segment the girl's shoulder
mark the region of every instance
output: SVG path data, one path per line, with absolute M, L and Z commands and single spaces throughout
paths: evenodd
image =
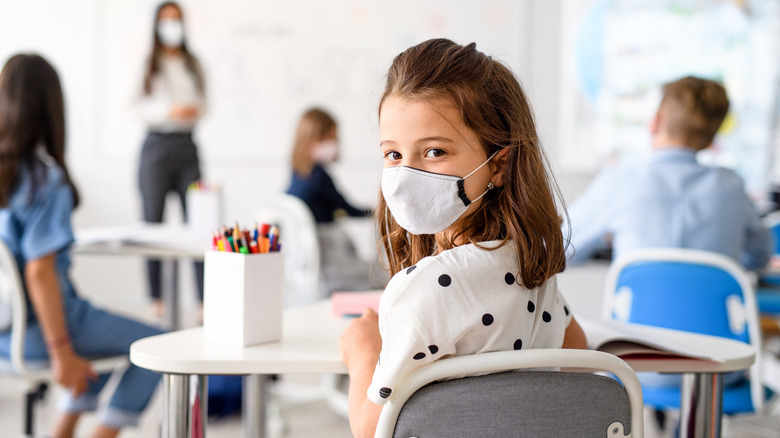
M 518 269 L 517 256 L 512 242 L 508 242 L 502 245 L 500 241 L 489 241 L 476 245 L 470 244 L 462 245 L 422 259 L 415 265 L 406 268 L 395 274 L 388 284 L 386 290 L 393 295 L 402 296 L 408 291 L 418 291 L 425 288 L 446 288 L 459 289 L 463 287 L 470 288 L 484 281 L 488 281 L 494 277 L 499 278 L 503 281 L 514 283 Z
M 19 167 L 16 186 L 11 201 L 12 206 L 22 207 L 26 207 L 30 205 L 30 200 L 37 202 L 62 186 L 66 186 L 63 170 L 56 164 L 52 158 L 47 155 L 41 154 L 37 154 L 35 158 L 31 161 L 29 165 L 23 165 Z

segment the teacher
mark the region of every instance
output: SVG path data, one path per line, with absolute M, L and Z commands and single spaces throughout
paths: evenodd
M 144 222 L 162 223 L 166 195 L 173 191 L 179 195 L 183 211 L 186 218 L 186 192 L 189 185 L 200 179 L 200 168 L 197 148 L 191 134 L 206 107 L 203 72 L 197 59 L 188 49 L 185 36 L 182 8 L 176 2 L 163 2 L 156 9 L 152 51 L 147 63 L 143 84 L 141 107 L 142 116 L 148 127 L 148 132 L 141 151 L 139 178 Z M 161 317 L 164 311 L 161 295 L 161 265 L 159 260 L 147 260 L 151 296 L 153 300 L 153 311 L 157 317 Z M 196 281 L 201 302 L 203 295 L 203 263 L 195 263 Z

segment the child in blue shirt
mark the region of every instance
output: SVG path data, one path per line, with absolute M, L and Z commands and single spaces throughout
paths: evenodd
M 64 162 L 65 127 L 63 98 L 57 73 L 45 59 L 36 55 L 16 55 L 9 60 L 0 74 L 0 237 L 15 256 L 26 291 L 28 304 L 33 311 L 29 315 L 24 348 L 25 358 L 32 360 L 50 360 L 56 382 L 68 389 L 60 405 L 62 414 L 56 423 L 53 435 L 59 438 L 72 437 L 81 412 L 96 410 L 98 394 L 110 375 L 96 375 L 86 358 L 128 353 L 132 341 L 162 333 L 153 327 L 97 309 L 77 294 L 69 278 L 70 246 L 74 240 L 71 222 L 72 211 L 78 203 L 78 194 L 71 180 Z M 112 397 L 102 411 L 92 437 L 116 437 L 122 427 L 137 424 L 141 413 L 148 403 L 159 381 L 159 374 L 131 365 L 124 371 Z M 9 356 L 11 333 L 0 331 L 0 354 Z

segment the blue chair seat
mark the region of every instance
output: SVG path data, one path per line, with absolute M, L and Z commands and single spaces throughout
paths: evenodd
M 762 289 L 757 289 L 757 306 L 760 313 L 780 315 L 780 289 Z
M 750 386 L 749 380 L 744 380 L 737 384 L 724 388 L 723 405 L 723 412 L 726 414 L 734 414 L 754 412 L 753 404 L 751 399 Z M 676 387 L 645 387 L 644 385 L 642 389 L 644 402 L 646 406 L 652 406 L 662 409 L 671 409 L 678 410 L 680 407 L 680 389 Z M 771 398 L 773 394 L 769 388 L 765 388 L 764 400 Z

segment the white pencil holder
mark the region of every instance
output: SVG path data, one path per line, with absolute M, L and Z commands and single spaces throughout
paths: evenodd
M 282 335 L 282 322 L 284 291 L 284 260 L 281 252 L 275 252 L 259 254 L 244 254 L 228 252 L 207 251 L 205 255 L 204 280 L 204 333 L 206 338 L 240 346 L 244 346 L 280 340 Z
M 196 231 L 202 232 L 206 235 L 217 229 L 223 224 L 222 217 L 222 208 L 221 195 L 218 190 L 189 190 L 186 195 L 187 207 L 187 223 L 189 228 Z

